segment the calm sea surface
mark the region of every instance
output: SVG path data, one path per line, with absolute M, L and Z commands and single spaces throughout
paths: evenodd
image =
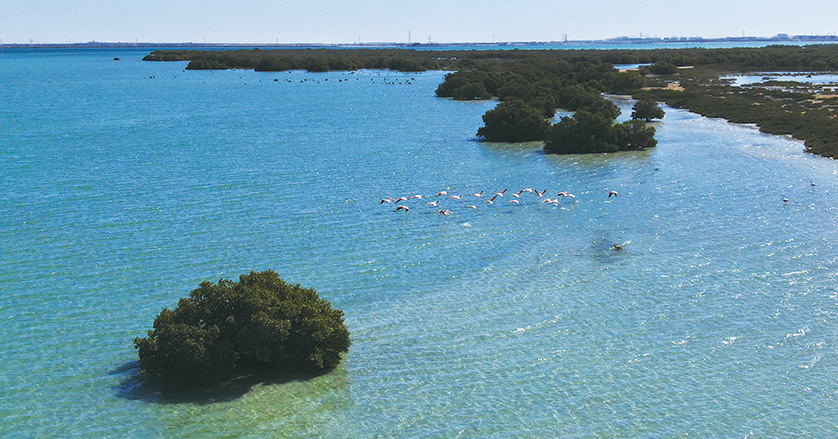
M 0 434 L 4 437 L 675 437 L 830 437 L 838 430 L 838 162 L 805 154 L 801 143 L 669 108 L 658 128 L 659 147 L 646 152 L 583 156 L 545 156 L 539 146 L 476 143 L 474 136 L 492 102 L 457 102 L 433 96 L 444 73 L 184 71 L 185 63 L 142 63 L 144 51 L 41 51 L 0 53 L 0 377 Z M 172 307 L 200 283 L 271 268 L 288 281 L 312 287 L 344 312 L 354 345 L 338 370 L 309 380 L 239 382 L 210 393 L 158 389 L 138 372 L 132 338 L 144 335 L 162 307 Z M 527 187 L 577 195 L 550 208 L 529 192 L 510 204 L 511 194 Z M 406 214 L 379 199 L 416 194 L 439 200 L 449 217 L 415 198 Z M 491 205 L 468 194 L 508 190 Z M 478 207 L 435 194 L 443 190 Z

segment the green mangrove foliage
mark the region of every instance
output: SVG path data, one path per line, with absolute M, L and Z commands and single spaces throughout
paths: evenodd
M 648 67 L 650 73 L 659 75 L 672 74 L 676 73 L 678 66 L 668 61 L 660 61 Z
M 621 111 L 612 101 L 604 99 L 603 92 L 617 93 L 638 92 L 645 82 L 636 72 L 616 72 L 610 64 L 582 57 L 574 60 L 530 60 L 526 63 L 489 64 L 483 69 L 474 66 L 472 70 L 462 70 L 448 74 L 437 89 L 437 96 L 458 99 L 473 99 L 477 93 L 459 93 L 460 90 L 481 90 L 498 98 L 502 102 L 483 116 L 484 126 L 478 130 L 477 136 L 489 141 L 502 142 L 516 142 L 546 139 L 547 133 L 552 133 L 550 147 L 545 142 L 545 151 L 549 153 L 581 153 L 608 152 L 654 146 L 654 141 L 628 141 L 638 138 L 624 133 L 637 131 L 637 124 L 616 126 L 612 123 Z M 551 128 L 547 119 L 554 117 L 557 107 L 577 112 L 581 117 L 568 119 L 560 128 Z M 560 133 L 569 134 L 578 133 L 562 141 L 556 138 Z M 581 135 L 581 131 L 599 134 L 592 139 Z M 642 132 L 654 136 L 654 128 Z M 565 142 L 576 142 L 576 146 L 567 146 Z M 574 129 L 566 130 L 572 124 Z
M 638 93 L 645 82 L 637 73 L 616 72 L 610 65 L 583 60 L 578 62 L 553 62 L 542 65 L 520 65 L 502 72 L 492 65 L 488 71 L 473 70 L 453 72 L 447 75 L 444 82 L 437 88 L 437 95 L 459 99 L 457 89 L 495 90 L 495 96 L 502 101 L 495 109 L 489 111 L 483 116 L 484 126 L 477 131 L 477 136 L 488 141 L 509 142 L 544 140 L 546 153 L 600 153 L 656 146 L 653 127 L 646 128 L 641 120 L 614 125 L 614 121 L 620 114 L 620 107 L 603 97 L 603 91 L 614 93 L 630 91 Z M 557 107 L 577 112 L 574 116 L 564 118 L 552 128 L 546 118 L 554 117 Z M 653 108 L 646 109 L 650 114 L 640 113 L 651 120 L 663 111 L 652 101 Z
M 648 97 L 643 97 L 636 102 L 633 107 L 633 111 L 631 115 L 632 119 L 639 119 L 646 122 L 649 122 L 655 119 L 661 119 L 665 116 L 664 110 L 660 108 L 655 100 Z
M 175 310 L 163 309 L 154 321 L 153 328 L 146 337 L 133 339 L 142 368 L 151 373 L 169 376 L 196 378 L 227 374 L 240 369 L 258 367 L 284 372 L 327 370 L 336 366 L 351 343 L 341 310 L 335 309 L 312 289 L 286 283 L 272 270 L 240 275 L 238 282 L 222 279 L 216 284 L 204 282 L 186 298 L 181 298 Z
M 573 116 L 561 118 L 559 122 L 551 126 L 545 133 L 544 151 L 548 153 L 565 154 L 606 153 L 621 151 L 637 150 L 656 146 L 655 131 L 654 127 L 647 126 L 643 121 L 635 118 L 617 125 L 607 114 L 582 109 L 576 112 Z
M 545 130 L 550 126 L 539 110 L 521 100 L 502 101 L 495 109 L 489 111 L 483 115 L 485 126 L 480 128 L 477 133 L 478 136 L 500 142 L 523 142 L 543 139 Z
M 409 72 L 417 72 L 450 68 L 454 60 L 428 56 L 422 52 L 410 50 L 385 49 L 381 50 L 367 49 L 343 50 L 321 49 L 268 50 L 252 49 L 250 50 L 222 50 L 214 51 L 192 50 L 157 50 L 143 58 L 147 61 L 189 61 L 186 69 L 197 70 L 251 69 L 258 71 L 275 71 L 306 70 L 311 72 L 350 71 L 361 69 L 386 69 Z

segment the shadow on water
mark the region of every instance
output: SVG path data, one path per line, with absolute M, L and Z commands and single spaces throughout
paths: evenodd
M 307 381 L 329 373 L 330 371 L 318 373 L 283 373 L 272 371 L 258 370 L 225 377 L 211 382 L 180 380 L 155 376 L 148 374 L 141 369 L 138 361 L 131 361 L 111 371 L 110 375 L 121 376 L 121 381 L 112 388 L 116 396 L 125 399 L 164 404 L 209 404 L 233 401 L 245 395 L 256 385 L 263 385 L 280 384 L 297 381 Z
M 536 154 L 543 151 L 543 141 L 532 141 L 511 143 L 505 142 L 490 142 L 476 137 L 472 139 L 478 142 L 488 151 L 494 154 L 506 154 L 510 153 L 519 155 L 524 154 Z
M 585 170 L 595 170 L 604 167 L 612 167 L 616 165 L 633 165 L 653 163 L 655 148 L 648 148 L 640 150 L 622 151 L 610 153 L 590 154 L 550 154 L 542 150 L 535 152 L 549 158 L 550 162 L 562 166 L 573 166 Z
M 613 264 L 622 261 L 627 255 L 631 254 L 630 246 L 631 241 L 626 239 L 616 238 L 605 232 L 597 239 L 592 242 L 591 248 L 592 252 L 591 255 L 594 260 L 601 264 Z

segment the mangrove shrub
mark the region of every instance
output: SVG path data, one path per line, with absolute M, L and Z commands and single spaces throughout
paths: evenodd
M 544 139 L 544 131 L 550 126 L 540 110 L 520 100 L 503 101 L 494 109 L 489 111 L 482 116 L 485 126 L 478 129 L 477 136 L 493 142 L 518 142 L 540 140 Z
M 656 146 L 657 142 L 654 137 L 655 129 L 637 118 L 618 124 L 613 123 L 613 119 L 602 113 L 591 112 L 583 109 L 576 112 L 573 116 L 561 118 L 559 122 L 551 126 L 545 133 L 544 149 L 545 153 L 568 154 L 607 153 L 620 151 L 635 150 Z
M 272 270 L 239 276 L 239 282 L 223 279 L 216 284 L 204 282 L 186 298 L 181 298 L 175 310 L 163 309 L 154 321 L 153 328 L 147 336 L 134 339 L 142 368 L 149 372 L 162 375 L 197 378 L 228 373 L 244 368 L 252 367 L 265 368 L 280 372 L 321 371 L 332 368 L 339 364 L 342 352 L 347 352 L 351 343 L 341 310 L 332 308 L 329 302 L 320 298 L 314 289 L 286 283 Z
M 665 116 L 664 110 L 659 107 L 656 101 L 650 98 L 642 98 L 635 103 L 631 117 L 633 118 L 640 119 L 646 122 L 656 119 L 661 119 Z

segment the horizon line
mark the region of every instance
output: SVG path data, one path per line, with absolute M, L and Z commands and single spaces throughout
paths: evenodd
M 642 36 L 638 37 L 624 36 L 601 39 L 573 40 L 568 39 L 558 40 L 502 41 L 440 42 L 389 42 L 385 41 L 375 42 L 327 43 L 297 42 L 293 43 L 225 42 L 161 42 L 146 41 L 142 42 L 114 41 L 99 41 L 93 40 L 86 42 L 53 42 L 3 43 L 0 38 L 0 47 L 12 48 L 17 47 L 68 47 L 91 46 L 102 47 L 111 46 L 115 47 L 166 46 L 182 46 L 211 47 L 215 46 L 248 47 L 258 46 L 265 47 L 368 47 L 385 46 L 408 47 L 457 46 L 498 46 L 521 45 L 547 45 L 608 44 L 663 43 L 732 42 L 797 42 L 838 41 L 838 35 L 830 34 L 810 34 L 792 35 L 780 33 L 773 36 L 744 36 L 710 37 L 695 36 L 685 37 L 658 37 Z

